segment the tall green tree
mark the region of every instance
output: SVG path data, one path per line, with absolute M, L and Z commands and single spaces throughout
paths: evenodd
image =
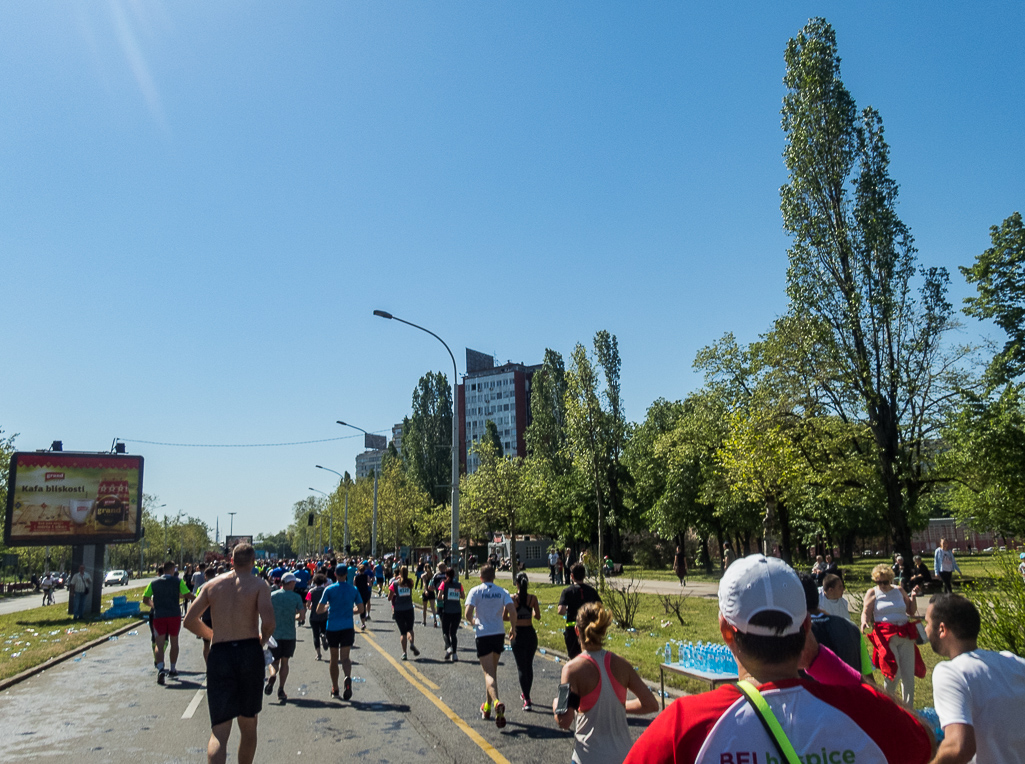
M 991 227 L 990 235 L 993 246 L 979 255 L 972 266 L 959 268 L 969 283 L 976 286 L 978 296 L 966 298 L 964 313 L 983 320 L 993 320 L 1006 334 L 1005 346 L 993 359 L 989 371 L 992 385 L 1012 380 L 1025 374 L 1025 228 L 1020 212 L 1014 212 L 998 226 Z
M 485 431 L 482 440 L 489 442 L 492 446 L 495 452 L 501 458 L 504 454 L 501 439 L 499 435 L 497 426 L 493 420 L 488 419 L 485 423 Z
M 594 346 L 597 365 L 592 361 L 583 345 L 579 344 L 573 349 L 571 369 L 567 372 L 566 414 L 568 443 L 575 470 L 581 477 L 581 482 L 590 488 L 596 512 L 596 531 L 599 561 L 604 558 L 606 523 L 617 532 L 613 538 L 618 541 L 619 525 L 623 520 L 622 486 L 626 474 L 621 459 L 627 429 L 619 392 L 620 362 L 616 337 L 603 330 L 595 335 Z M 599 581 L 603 583 L 603 574 L 599 565 Z M 599 375 L 604 378 L 604 389 Z
M 403 455 L 408 475 L 439 505 L 446 504 L 449 500 L 451 488 L 452 390 L 446 376 L 440 372 L 430 372 L 420 378 L 412 397 L 412 412 L 410 417 L 404 421 L 403 436 Z
M 813 19 L 787 46 L 782 123 L 786 138 L 784 157 L 790 178 L 780 191 L 784 227 L 792 239 L 786 284 L 792 310 L 798 319 L 811 319 L 824 327 L 821 356 L 830 387 L 854 392 L 858 407 L 849 409 L 844 395 L 833 401 L 839 416 L 866 421 L 873 436 L 874 460 L 885 499 L 887 522 L 897 549 L 910 561 L 912 528 L 921 518 L 919 500 L 934 476 L 930 474 L 935 458 L 927 446 L 953 399 L 955 360 L 943 356 L 942 337 L 953 326 L 951 308 L 946 298 L 948 276 L 942 268 L 918 269 L 913 237 L 896 212 L 898 186 L 889 175 L 889 151 L 879 113 L 870 107 L 859 112 L 841 77 L 834 30 L 824 19 Z
M 524 472 L 524 460 L 520 457 L 503 457 L 485 437 L 474 446 L 479 462 L 478 469 L 463 478 L 461 492 L 466 501 L 466 522 L 476 536 L 481 537 L 488 531 L 501 531 L 508 534 L 510 539 L 510 559 L 516 561 L 516 535 L 531 503 L 528 494 L 529 488 Z

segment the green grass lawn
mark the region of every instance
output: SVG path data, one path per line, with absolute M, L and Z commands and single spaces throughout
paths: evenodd
M 686 598 L 683 610 L 684 626 L 680 625 L 674 615 L 666 615 L 656 594 L 640 594 L 641 602 L 635 622 L 636 631 L 629 632 L 615 626 L 609 629 L 605 647 L 628 660 L 648 682 L 658 683 L 665 642 L 674 641 L 673 655 L 676 656 L 675 641 L 723 643 L 718 628 L 718 603 L 712 599 L 693 597 Z M 563 587 L 546 584 L 531 584 L 530 591 L 538 597 L 542 614 L 541 625 L 536 625 L 540 647 L 565 651 L 563 632 L 565 621 L 557 612 L 558 599 Z M 925 679 L 915 679 L 915 707 L 920 708 L 932 705 L 932 669 L 940 659 L 927 644 L 919 647 L 928 670 Z M 692 694 L 708 690 L 706 684 L 666 673 L 666 685 Z M 514 584 L 508 580 L 495 580 L 511 592 L 516 592 Z M 877 685 L 882 686 L 882 674 L 875 671 Z
M 6 679 L 32 667 L 39 665 L 67 651 L 117 630 L 133 620 L 129 618 L 93 621 L 75 621 L 67 614 L 66 605 L 58 604 L 0 616 L 0 679 Z M 103 610 L 110 608 L 113 595 L 103 597 Z

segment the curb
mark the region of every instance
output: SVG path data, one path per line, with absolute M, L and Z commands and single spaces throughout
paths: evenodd
M 121 628 L 48 660 L 43 663 L 28 669 L 12 677 L 0 681 L 0 692 L 1 692 L 78 654 L 109 641 L 110 637 L 119 635 L 145 624 L 146 620 L 138 620 L 122 627 Z

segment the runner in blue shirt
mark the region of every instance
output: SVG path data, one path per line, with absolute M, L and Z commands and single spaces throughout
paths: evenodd
M 353 617 L 354 609 L 362 616 L 364 609 L 364 604 L 358 590 L 348 582 L 348 568 L 340 564 L 335 568 L 336 583 L 326 588 L 317 607 L 317 613 L 327 613 L 328 617 L 326 633 L 330 654 L 331 698 L 339 698 L 338 678 L 339 674 L 338 667 L 340 658 L 345 677 L 343 699 L 348 700 L 352 697 L 350 649 L 354 643 L 355 630 Z

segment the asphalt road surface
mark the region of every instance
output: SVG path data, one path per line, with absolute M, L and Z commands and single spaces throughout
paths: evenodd
M 310 629 L 302 626 L 286 687 L 288 702 L 264 696 L 256 762 L 348 761 L 379 762 L 568 762 L 573 748 L 572 735 L 557 728 L 550 710 L 562 667 L 552 656 L 538 654 L 535 659 L 534 712 L 522 712 L 513 653 L 505 652 L 499 670 L 499 685 L 509 724 L 502 730 L 478 717 L 483 696 L 483 675 L 475 656 L 472 630 L 460 630 L 459 663 L 446 663 L 440 627 L 415 625 L 421 657 L 404 662 L 387 600 L 376 598 L 367 632 L 358 632 L 353 652 L 353 697 L 350 702 L 331 700 L 328 661 L 317 662 Z M 182 631 L 179 680 L 158 686 L 146 627 L 133 635 L 123 635 L 0 693 L 0 762 L 114 762 L 158 764 L 203 763 L 210 729 L 201 641 Z M 631 717 L 631 730 L 639 736 L 652 717 Z M 237 726 L 229 742 L 228 762 L 237 761 Z

